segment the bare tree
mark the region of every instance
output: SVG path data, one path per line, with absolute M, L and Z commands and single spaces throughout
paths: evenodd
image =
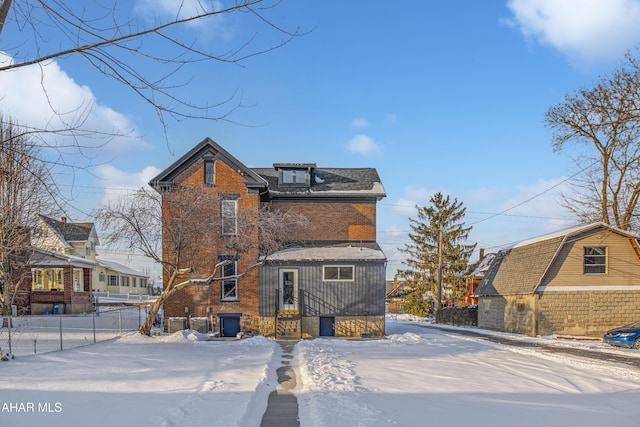
M 55 185 L 47 165 L 40 160 L 39 148 L 23 134 L 19 127 L 14 125 L 11 119 L 4 120 L 0 114 L 0 283 L 1 291 L 0 295 L 2 315 L 8 314 L 17 294 L 30 284 L 30 273 L 29 262 L 31 251 L 31 242 L 30 238 L 36 216 L 39 212 L 50 212 L 56 205 Z
M 229 114 L 241 105 L 235 90 L 216 100 L 207 98 L 200 103 L 180 97 L 178 88 L 189 83 L 188 66 L 208 62 L 212 65 L 238 65 L 246 59 L 277 49 L 303 33 L 298 28 L 290 31 L 275 24 L 269 17 L 269 13 L 278 3 L 265 0 L 236 0 L 226 7 L 221 2 L 212 0 L 177 0 L 175 14 L 162 21 L 160 16 L 151 21 L 134 15 L 135 2 L 124 2 L 97 0 L 89 2 L 68 2 L 60 0 L 0 0 L 0 32 L 7 31 L 8 24 L 14 24 L 23 39 L 4 43 L 0 50 L 8 53 L 14 60 L 0 65 L 0 72 L 38 65 L 44 71 L 52 60 L 67 61 L 82 58 L 100 75 L 130 89 L 132 93 L 155 110 L 161 122 L 165 125 L 168 118 L 179 120 L 192 118 L 222 120 L 230 120 Z M 193 29 L 218 28 L 221 21 L 232 17 L 240 21 L 239 28 L 255 28 L 255 32 L 231 45 L 218 40 L 214 42 L 198 35 Z
M 222 227 L 221 216 L 212 211 L 213 207 L 219 206 L 218 194 L 204 192 L 202 186 L 184 186 L 162 195 L 148 188 L 139 189 L 131 196 L 112 200 L 97 211 L 97 219 L 105 233 L 103 240 L 108 245 L 119 246 L 142 254 L 162 266 L 165 279 L 163 290 L 150 308 L 147 318 L 140 329 L 141 334 L 149 335 L 158 312 L 166 300 L 178 291 L 191 286 L 206 286 L 223 280 L 220 276 L 221 269 L 241 255 L 255 255 L 254 261 L 234 276 L 225 276 L 224 280 L 241 278 L 264 263 L 268 256 L 285 245 L 285 231 L 309 226 L 308 221 L 301 215 L 285 211 L 272 211 L 266 207 L 241 214 L 237 222 L 237 233 L 220 240 L 218 232 Z M 202 249 L 205 245 L 216 249 L 219 254 L 232 255 L 227 259 L 214 263 L 202 262 Z M 197 271 L 197 265 L 211 265 L 206 271 Z
M 640 69 L 636 58 L 627 53 L 625 63 L 609 76 L 600 78 L 593 86 L 578 90 L 574 93 L 566 96 L 562 102 L 548 110 L 545 117 L 546 125 L 553 130 L 553 148 L 558 152 L 570 143 L 586 146 L 574 160 L 579 172 L 573 182 L 573 194 L 563 194 L 563 204 L 573 212 L 584 222 L 599 220 L 624 230 L 639 230 L 637 207 L 640 194 Z

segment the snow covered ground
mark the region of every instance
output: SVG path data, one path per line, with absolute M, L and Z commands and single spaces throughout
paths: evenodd
M 93 314 L 77 315 L 58 315 L 13 317 L 10 338 L 8 328 L 0 328 L 0 352 L 5 353 L 9 352 L 18 357 L 77 347 L 115 338 L 125 333 L 138 330 L 146 317 L 146 308 L 124 308 L 116 309 L 104 308 L 94 316 Z
M 456 426 L 468 424 L 476 426 L 599 426 L 611 424 L 637 425 L 640 415 L 640 351 L 609 348 L 598 341 L 557 340 L 553 337 L 536 338 L 516 337 L 523 340 L 547 341 L 566 346 L 587 347 L 596 351 L 627 354 L 638 358 L 638 368 L 497 344 L 443 330 L 421 327 L 422 323 L 388 318 L 386 339 L 376 340 L 315 339 L 297 343 L 293 364 L 296 371 L 300 421 L 302 426 Z M 204 341 L 207 337 L 191 330 L 167 336 L 145 337 L 133 333 L 101 343 L 68 350 L 17 358 L 0 364 L 0 426 L 65 425 L 120 426 L 258 426 L 267 404 L 268 394 L 277 388 L 276 371 L 282 361 L 280 345 L 263 337 L 229 341 Z

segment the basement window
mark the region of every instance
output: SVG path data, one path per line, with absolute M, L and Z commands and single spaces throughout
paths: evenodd
M 583 269 L 583 274 L 607 274 L 607 255 L 608 251 L 606 246 L 584 246 Z

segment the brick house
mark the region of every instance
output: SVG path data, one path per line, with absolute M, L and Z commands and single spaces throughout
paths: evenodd
M 150 185 L 162 194 L 164 221 L 172 221 L 168 202 L 184 183 L 201 186 L 204 191 L 214 196 L 210 212 L 222 216 L 220 230 L 211 230 L 208 237 L 215 236 L 214 242 L 201 246 L 194 266 L 196 271 L 206 271 L 214 264 L 230 255 L 220 252 L 220 239 L 224 239 L 227 215 L 236 221 L 261 214 L 260 207 L 268 204 L 273 211 L 288 211 L 304 215 L 312 226 L 304 229 L 290 230 L 285 239 L 285 249 L 269 255 L 262 262 L 261 266 L 236 280 L 215 282 L 210 285 L 187 287 L 170 298 L 164 305 L 165 317 L 193 316 L 211 318 L 214 330 L 225 336 L 234 336 L 239 330 L 254 330 L 266 336 L 295 337 L 330 335 L 345 336 L 384 335 L 384 314 L 386 257 L 376 242 L 376 202 L 386 196 L 376 170 L 369 168 L 319 168 L 313 163 L 276 163 L 270 168 L 248 168 L 211 139 L 206 138 L 151 181 Z M 244 271 L 259 260 L 260 237 L 256 232 L 250 249 L 220 274 L 229 277 Z
M 640 303 L 640 245 L 636 236 L 602 223 L 594 223 L 557 232 L 522 242 L 508 249 L 498 252 L 475 293 L 478 298 L 478 327 L 500 331 L 523 334 L 531 336 L 561 334 L 577 336 L 601 336 L 609 329 L 638 320 Z
M 460 279 L 460 287 L 464 292 L 461 299 L 455 303 L 458 306 L 464 306 L 473 305 L 478 303 L 478 299 L 474 296 L 478 287 L 489 268 L 495 256 L 494 253 L 485 254 L 484 249 L 479 249 L 479 257 L 477 261 L 469 264 L 466 270 L 462 275 Z

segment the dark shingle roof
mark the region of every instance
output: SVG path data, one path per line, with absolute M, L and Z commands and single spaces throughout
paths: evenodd
M 205 158 L 218 159 L 224 162 L 244 176 L 247 187 L 262 189 L 268 188 L 269 197 L 356 197 L 375 198 L 379 200 L 387 195 L 375 168 L 317 168 L 315 163 L 276 163 L 270 168 L 249 168 L 239 161 L 210 138 L 206 138 L 148 183 L 158 191 L 169 185 L 184 171 L 195 162 Z M 302 185 L 279 185 L 279 168 L 287 168 L 311 170 L 310 186 Z
M 313 168 L 310 187 L 302 187 L 280 186 L 278 180 L 278 171 L 274 168 L 251 168 L 268 183 L 269 192 L 273 197 L 303 195 L 307 197 L 315 195 L 320 196 L 329 196 L 344 197 L 355 196 L 359 197 L 366 196 L 381 198 L 386 196 L 384 189 L 376 169 L 372 168 Z
M 89 240 L 93 227 L 93 223 L 73 223 L 60 221 L 41 215 L 40 214 L 40 219 L 51 229 L 67 242 L 85 241 Z
M 534 292 L 544 274 L 564 241 L 565 237 L 561 236 L 498 252 L 475 293 L 476 295 L 483 296 L 529 294 Z

